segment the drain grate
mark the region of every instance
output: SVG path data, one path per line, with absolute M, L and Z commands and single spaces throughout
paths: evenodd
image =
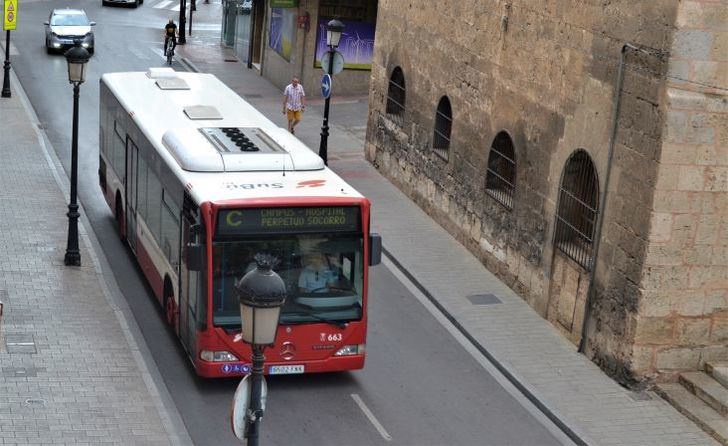
M 36 346 L 32 334 L 5 334 L 5 343 L 8 354 L 33 354 L 37 353 Z
M 487 292 L 486 294 L 478 294 L 467 296 L 467 299 L 474 305 L 486 305 L 499 304 L 503 302 L 496 296 Z
M 225 60 L 224 58 L 224 62 L 237 62 L 237 59 L 230 59 L 226 58 Z
M 260 94 L 244 94 L 244 97 L 247 99 L 255 99 L 262 98 L 262 95 Z

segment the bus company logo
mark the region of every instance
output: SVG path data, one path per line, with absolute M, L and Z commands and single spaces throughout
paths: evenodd
M 224 182 L 223 187 L 229 190 L 242 189 L 248 190 L 257 189 L 277 189 L 285 187 L 282 183 L 242 183 Z
M 325 185 L 326 180 L 305 180 L 307 181 L 302 181 L 298 182 L 296 188 L 301 188 L 308 187 L 312 188 L 317 187 L 321 187 Z
M 288 341 L 283 343 L 281 349 L 281 357 L 286 360 L 290 360 L 294 357 L 296 352 L 296 348 L 294 344 L 292 342 Z

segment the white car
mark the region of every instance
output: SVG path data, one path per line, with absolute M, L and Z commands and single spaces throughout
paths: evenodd
M 45 45 L 48 53 L 55 51 L 61 51 L 74 45 L 75 40 L 80 40 L 83 47 L 87 49 L 90 53 L 94 53 L 94 36 L 92 28 L 96 23 L 88 20 L 85 11 L 78 9 L 55 9 L 51 11 L 48 21 L 44 22 L 45 26 Z

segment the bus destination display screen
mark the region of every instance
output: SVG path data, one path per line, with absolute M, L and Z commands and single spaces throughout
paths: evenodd
M 291 207 L 227 209 L 220 210 L 218 218 L 218 229 L 217 234 L 222 236 L 269 233 L 303 233 L 326 232 L 355 232 L 361 230 L 360 219 L 360 209 L 355 206 L 330 206 L 325 207 Z

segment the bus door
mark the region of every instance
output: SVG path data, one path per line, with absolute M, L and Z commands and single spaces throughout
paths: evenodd
M 127 135 L 126 144 L 126 177 L 125 198 L 126 208 L 125 212 L 126 222 L 126 237 L 129 245 L 134 252 L 136 252 L 136 219 L 137 197 L 138 158 L 138 148 L 131 139 Z
M 190 354 L 195 355 L 195 349 L 196 321 L 197 312 L 198 294 L 199 290 L 198 283 L 200 271 L 189 271 L 187 261 L 187 246 L 191 239 L 190 229 L 194 222 L 190 221 L 191 217 L 187 212 L 183 212 L 182 223 L 182 232 L 180 248 L 181 252 L 179 298 L 179 334 L 183 344 Z

